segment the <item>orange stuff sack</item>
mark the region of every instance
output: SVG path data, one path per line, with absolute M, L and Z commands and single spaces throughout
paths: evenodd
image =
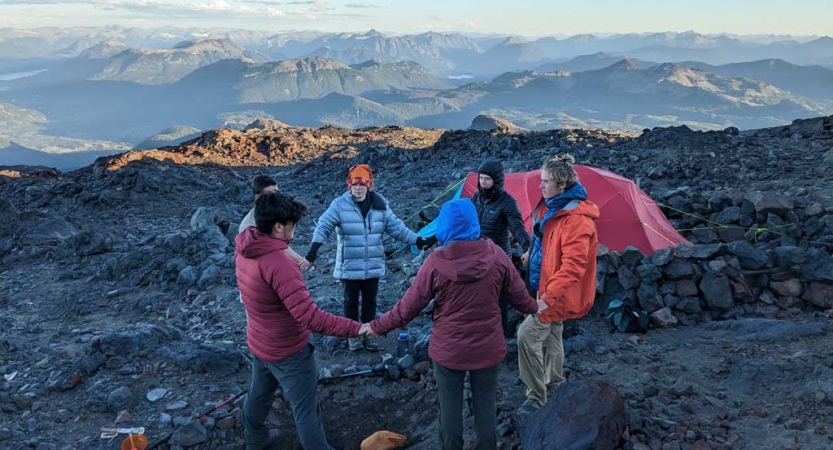
M 361 444 L 361 450 L 392 450 L 403 445 L 407 438 L 402 435 L 388 431 L 379 431 L 366 438 Z

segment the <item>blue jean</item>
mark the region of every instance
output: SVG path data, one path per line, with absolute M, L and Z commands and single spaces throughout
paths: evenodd
M 265 423 L 274 399 L 276 389 L 281 385 L 285 397 L 291 406 L 295 420 L 299 440 L 304 450 L 333 450 L 326 438 L 317 399 L 317 374 L 312 344 L 307 346 L 294 355 L 278 363 L 267 363 L 253 356 L 253 364 L 251 385 L 242 410 L 241 419 L 243 425 L 247 450 L 260 450 L 268 436 L 268 428 Z

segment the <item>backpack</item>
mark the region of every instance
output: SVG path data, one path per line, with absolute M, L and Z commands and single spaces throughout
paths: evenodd
M 649 317 L 646 311 L 640 310 L 635 310 L 628 304 L 620 300 L 612 300 L 606 311 L 605 317 L 611 328 L 610 332 L 618 331 L 624 333 L 640 333 L 644 334 L 648 331 Z

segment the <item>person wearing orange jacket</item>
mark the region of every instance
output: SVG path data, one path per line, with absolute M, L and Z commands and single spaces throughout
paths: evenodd
M 527 399 L 518 411 L 522 413 L 535 412 L 547 402 L 547 388 L 557 388 L 564 382 L 563 367 L 564 355 L 562 337 L 564 320 L 581 318 L 589 312 L 595 299 L 596 263 L 598 238 L 595 221 L 599 216 L 599 208 L 587 199 L 587 191 L 580 182 L 573 166 L 574 159 L 570 154 L 548 158 L 541 169 L 541 187 L 543 197 L 533 215 L 532 248 L 523 256 L 529 269 L 529 287 L 537 292 L 538 298 L 549 306 L 538 315 L 527 316 L 518 331 L 519 370 L 521 379 L 526 386 Z

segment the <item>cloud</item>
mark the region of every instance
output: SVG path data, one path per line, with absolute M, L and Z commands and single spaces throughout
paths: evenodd
M 445 21 L 447 17 L 443 16 L 433 15 L 431 17 L 430 15 L 430 20 L 435 21 Z
M 346 8 L 367 9 L 380 9 L 384 7 L 378 5 L 366 3 L 348 3 L 344 5 Z
M 320 10 L 329 9 L 326 2 L 319 0 L 298 0 L 292 1 L 270 0 L 237 0 L 242 3 L 267 5 L 294 6 L 308 6 L 315 10 Z
M 259 17 L 281 17 L 286 15 L 283 11 L 271 7 L 259 8 L 229 3 L 223 0 L 215 0 L 187 3 L 173 3 L 151 0 L 0 0 L 0 5 L 41 5 L 74 4 L 90 5 L 97 9 L 110 11 L 123 10 L 132 11 L 141 13 L 165 15 L 170 14 L 228 14 Z M 263 4 L 273 4 L 264 0 Z

